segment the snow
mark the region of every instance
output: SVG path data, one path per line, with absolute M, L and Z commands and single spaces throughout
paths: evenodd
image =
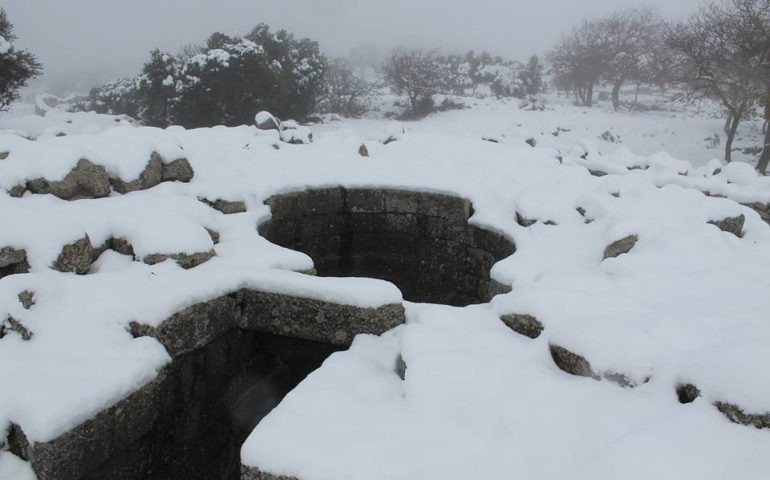
M 4 38 L 5 37 L 0 36 L 0 55 L 8 53 L 11 49 L 12 48 L 12 44 Z
M 153 379 L 171 358 L 154 338 L 133 338 L 125 329 L 132 320 L 156 326 L 175 311 L 244 287 L 371 308 L 402 301 L 401 292 L 387 281 L 353 278 L 319 278 L 295 273 L 313 267 L 309 256 L 270 244 L 255 229 L 271 215 L 263 200 L 276 193 L 332 185 L 393 187 L 450 193 L 471 199 L 474 207 L 472 222 L 506 234 L 516 242 L 517 253 L 494 266 L 493 277 L 514 287 L 488 304 L 463 308 L 406 303 L 408 323 L 380 337 L 360 335 L 349 351 L 334 354 L 283 401 L 253 432 L 241 451 L 243 463 L 308 480 L 331 478 L 558 478 L 767 478 L 770 438 L 766 432 L 732 424 L 711 405 L 716 401 L 730 401 L 755 414 L 770 411 L 770 324 L 765 313 L 770 310 L 770 227 L 739 201 L 770 203 L 770 179 L 757 176 L 748 164 L 722 165 L 703 144 L 704 132 L 720 127 L 717 119 L 683 119 L 667 113 L 621 114 L 563 106 L 542 112 L 527 112 L 510 103 L 481 101 L 470 109 L 434 115 L 418 123 L 393 123 L 378 119 L 348 120 L 313 126 L 314 144 L 274 146 L 278 133 L 249 126 L 189 130 L 121 126 L 90 113 L 76 127 L 72 115 L 53 111 L 35 121 L 21 116 L 3 116 L 0 127 L 25 130 L 35 141 L 13 134 L 0 134 L 0 152 L 10 152 L 0 163 L 0 191 L 34 178 L 60 179 L 84 157 L 126 181 L 136 179 L 154 151 L 166 162 L 185 156 L 196 171 L 191 183 L 163 183 L 149 190 L 95 200 L 64 201 L 51 196 L 0 197 L 0 245 L 26 249 L 32 273 L 0 278 L 0 319 L 10 315 L 35 334 L 29 342 L 10 331 L 0 342 L 0 430 L 17 423 L 32 441 L 49 441 Z M 95 246 L 110 238 L 126 238 L 140 259 L 149 254 L 216 251 L 216 258 L 185 271 L 172 261 L 151 266 L 107 250 L 84 277 L 56 272 L 48 268 L 64 245 L 87 235 Z M 641 384 L 633 389 L 568 375 L 555 367 L 547 348 L 553 342 L 587 357 L 597 372 L 621 372 Z M 506 330 L 498 316 L 509 313 L 531 313 L 546 326 L 536 341 Z M 246 202 L 248 212 L 225 216 L 199 201 L 199 197 Z M 602 260 L 606 245 L 633 233 L 640 240 L 628 255 Z M 745 214 L 743 238 L 738 238 L 706 222 Z M 692 404 L 679 405 L 673 390 L 681 381 L 697 384 L 703 395 Z M 11 454 L 0 453 L 0 477 L 24 478 L 23 467 Z M 24 289 L 35 292 L 36 304 L 26 311 L 17 298 Z M 611 127 L 625 142 L 619 145 L 598 138 Z M 408 366 L 403 382 L 394 370 L 399 353 Z M 527 229 L 516 223 L 516 215 L 540 221 Z M 205 228 L 220 232 L 220 243 L 215 246 Z M 44 133 L 72 127 L 66 137 Z M 371 157 L 357 155 L 365 141 Z M 609 174 L 593 177 L 588 169 Z M 481 140 L 490 134 L 498 143 Z

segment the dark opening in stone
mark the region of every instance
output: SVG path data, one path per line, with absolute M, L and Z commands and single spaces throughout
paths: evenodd
M 488 302 L 494 295 L 507 292 L 509 288 L 491 279 L 490 270 L 496 262 L 513 254 L 515 250 L 513 243 L 503 235 L 471 225 L 467 222 L 474 210 L 467 199 L 441 194 L 406 191 L 402 190 L 334 187 L 272 196 L 267 202 L 272 211 L 272 218 L 260 226 L 259 232 L 272 243 L 308 254 L 313 259 L 318 276 L 367 277 L 387 280 L 399 287 L 405 300 L 461 306 Z

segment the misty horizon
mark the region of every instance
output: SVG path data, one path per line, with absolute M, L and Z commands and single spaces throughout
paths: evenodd
M 642 5 L 654 6 L 665 18 L 676 19 L 696 10 L 701 0 L 685 0 L 674 4 L 660 0 L 645 1 L 621 0 L 608 5 L 605 0 L 588 0 L 580 3 L 561 0 L 546 0 L 534 6 L 522 0 L 510 2 L 491 0 L 441 2 L 437 0 L 424 1 L 416 5 L 406 0 L 398 0 L 385 4 L 370 1 L 338 0 L 290 0 L 282 2 L 259 0 L 230 0 L 226 2 L 169 0 L 160 5 L 146 0 L 124 3 L 81 0 L 66 3 L 54 0 L 6 0 L 4 7 L 14 25 L 18 45 L 34 53 L 44 65 L 44 74 L 34 83 L 38 88 L 56 92 L 83 91 L 114 78 L 129 77 L 138 73 L 153 47 L 176 54 L 183 45 L 204 43 L 211 33 L 218 31 L 231 35 L 243 35 L 260 23 L 267 23 L 273 30 L 286 29 L 297 37 L 314 39 L 326 55 L 345 56 L 355 47 L 366 45 L 376 46 L 384 52 L 399 46 L 438 49 L 448 52 L 485 51 L 512 59 L 523 60 L 533 54 L 543 55 L 564 32 L 583 20 L 614 10 Z

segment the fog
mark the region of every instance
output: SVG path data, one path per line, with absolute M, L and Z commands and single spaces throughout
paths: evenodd
M 542 54 L 556 41 L 562 32 L 581 20 L 616 9 L 639 5 L 635 0 L 388 0 L 135 0 L 4 0 L 3 4 L 18 37 L 17 46 L 34 52 L 44 64 L 45 73 L 38 81 L 39 87 L 54 90 L 84 89 L 112 78 L 135 75 L 153 47 L 175 52 L 187 43 L 201 43 L 214 31 L 242 35 L 261 22 L 291 31 L 297 36 L 316 39 L 328 55 L 345 55 L 353 47 L 364 44 L 373 44 L 385 50 L 397 46 L 440 48 L 446 51 L 488 50 L 492 53 L 522 60 L 534 53 Z M 647 0 L 646 4 L 656 7 L 666 17 L 679 18 L 696 9 L 701 0 Z

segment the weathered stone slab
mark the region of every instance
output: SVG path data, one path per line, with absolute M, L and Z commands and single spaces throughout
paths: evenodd
M 237 298 L 226 296 L 194 305 L 176 313 L 164 321 L 159 326 L 154 327 L 132 322 L 130 326 L 131 333 L 136 337 L 149 336 L 158 340 L 166 349 L 173 358 L 192 351 L 201 348 L 235 327 L 240 316 L 240 312 Z
M 11 451 L 30 462 L 39 480 L 77 480 L 109 459 L 115 452 L 132 443 L 151 430 L 157 418 L 160 388 L 164 374 L 160 374 L 156 380 L 152 381 L 113 406 L 101 412 L 53 441 L 45 443 L 30 443 L 20 426 L 14 426 L 9 437 Z
M 364 308 L 284 295 L 243 290 L 242 294 L 243 298 L 243 314 L 240 321 L 241 328 L 339 345 L 349 345 L 357 334 L 365 333 L 379 335 L 405 322 L 405 312 L 402 304 L 385 305 L 378 308 Z

